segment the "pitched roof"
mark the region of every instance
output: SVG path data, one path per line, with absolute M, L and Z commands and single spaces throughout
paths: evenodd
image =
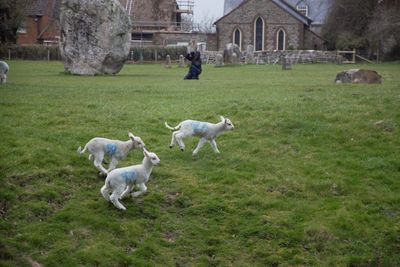
M 283 0 L 269 0 L 290 14 L 298 20 L 307 26 L 311 24 L 312 20 L 301 13 L 295 8 L 294 7 Z M 243 0 L 239 5 L 234 8 L 229 12 L 213 23 L 216 24 L 221 20 L 226 17 L 230 14 L 244 5 L 251 0 Z

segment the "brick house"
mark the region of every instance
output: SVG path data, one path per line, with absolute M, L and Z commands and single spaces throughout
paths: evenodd
M 36 0 L 28 7 L 27 7 L 25 11 L 26 15 L 25 20 L 21 24 L 17 32 L 17 44 L 54 44 L 58 43 L 60 34 L 59 31 L 58 12 L 59 8 L 59 1 L 55 0 Z
M 216 49 L 216 34 L 192 33 L 184 24 L 182 17 L 183 14 L 189 15 L 193 14 L 194 0 L 119 0 L 122 6 L 128 13 L 132 22 L 132 27 L 131 46 L 159 45 L 163 46 L 189 42 L 191 39 L 195 39 L 199 42 L 207 43 L 208 49 L 212 50 Z M 29 7 L 25 10 L 26 16 L 17 33 L 17 44 L 54 44 L 58 43 L 60 34 L 59 29 L 58 13 L 60 6 L 60 0 L 33 0 Z
M 254 51 L 298 49 L 322 49 L 324 40 L 318 34 L 311 30 L 312 20 L 302 12 L 284 0 L 244 0 L 218 20 L 215 23 L 217 30 L 217 49 L 222 51 L 227 43 L 234 43 L 238 44 L 241 50 L 245 50 L 248 45 L 254 45 Z

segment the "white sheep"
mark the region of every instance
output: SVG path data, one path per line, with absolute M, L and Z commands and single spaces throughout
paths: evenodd
M 105 185 L 101 189 L 101 193 L 107 201 L 111 201 L 116 208 L 123 210 L 127 209 L 118 201 L 131 192 L 135 185 L 139 188 L 139 191 L 133 192 L 131 197 L 137 197 L 147 191 L 146 183 L 148 182 L 151 173 L 154 166 L 159 164 L 160 160 L 155 153 L 149 152 L 144 148 L 143 150 L 144 158 L 142 164 L 121 168 L 115 169 L 108 173 L 105 181 Z
M 7 63 L 3 61 L 0 61 L 0 84 L 5 84 L 7 80 L 7 76 L 9 69 L 9 67 Z
M 141 138 L 136 136 L 129 132 L 128 135 L 130 139 L 126 141 L 114 140 L 98 137 L 91 139 L 85 146 L 82 151 L 81 145 L 77 151 L 80 154 L 84 154 L 87 149 L 90 153 L 89 160 L 94 161 L 94 165 L 100 172 L 100 174 L 104 175 L 117 167 L 118 161 L 124 159 L 132 149 L 143 149 L 145 145 Z M 111 156 L 111 161 L 107 170 L 102 166 L 102 163 L 105 155 Z
M 189 136 L 199 136 L 200 138 L 199 142 L 197 146 L 193 152 L 193 156 L 197 155 L 197 154 L 206 141 L 208 141 L 215 153 L 220 153 L 215 140 L 219 134 L 225 131 L 232 130 L 234 129 L 234 126 L 230 120 L 221 116 L 220 117 L 221 121 L 215 124 L 214 123 L 204 122 L 192 120 L 185 120 L 180 123 L 174 128 L 170 126 L 165 121 L 165 126 L 169 129 L 173 131 L 172 136 L 170 147 L 171 149 L 177 142 L 182 152 L 183 150 L 184 152 L 185 144 L 183 143 L 183 139 Z

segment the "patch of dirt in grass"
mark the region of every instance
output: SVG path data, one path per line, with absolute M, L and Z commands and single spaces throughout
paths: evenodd
M 389 121 L 381 120 L 374 122 L 374 126 L 379 129 L 383 130 L 383 131 L 392 133 L 393 132 L 396 130 L 396 125 L 393 123 Z
M 6 183 L 8 183 L 10 185 L 15 185 L 20 187 L 24 187 L 36 180 L 41 180 L 44 178 L 46 178 L 46 175 L 42 173 L 36 173 L 38 174 L 26 175 L 13 175 L 6 178 Z
M 336 238 L 332 233 L 331 233 L 327 230 L 323 228 L 313 228 L 306 230 L 306 242 L 303 247 L 309 250 L 313 247 L 316 251 L 321 252 L 325 250 L 327 245 L 331 242 L 337 239 Z
M 6 218 L 8 210 L 9 210 L 9 202 L 7 200 L 3 199 L 1 199 L 0 202 L 0 218 L 2 219 Z
M 43 265 L 35 261 L 30 257 L 28 257 L 30 256 L 26 257 L 27 261 L 31 264 L 32 267 L 42 267 Z
M 170 243 L 174 243 L 176 239 L 177 235 L 174 232 L 168 231 L 165 233 L 164 234 L 164 239 L 168 242 Z

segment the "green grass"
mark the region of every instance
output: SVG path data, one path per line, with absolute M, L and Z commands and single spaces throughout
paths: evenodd
M 292 71 L 282 71 L 279 66 L 250 66 L 215 68 L 206 65 L 199 81 L 182 81 L 186 69 L 166 69 L 161 65 L 126 65 L 120 75 L 88 77 L 64 75 L 62 63 L 57 62 L 10 61 L 9 83 L 0 87 L 1 154 L 0 171 L 0 266 L 29 266 L 34 262 L 49 266 L 269 266 L 273 265 L 400 266 L 400 64 L 388 64 L 361 66 L 377 70 L 383 77 L 382 85 L 334 85 L 333 80 L 337 72 L 356 66 L 322 64 L 308 65 L 295 65 Z M 127 140 L 128 130 L 142 138 L 149 149 L 160 157 L 162 164 L 154 169 L 148 184 L 148 192 L 136 199 L 123 199 L 127 212 L 119 211 L 101 197 L 100 189 L 104 182 L 86 156 L 78 157 L 76 148 L 96 136 Z M 221 135 L 217 141 L 221 154 L 214 154 L 207 143 L 194 159 L 191 154 L 198 140 L 186 139 L 186 152 L 168 148 L 171 132 L 162 125 L 166 119 L 171 126 L 187 118 L 216 122 L 220 114 L 233 120 L 235 130 Z M 140 163 L 143 155 L 137 150 L 119 163 L 119 167 Z

